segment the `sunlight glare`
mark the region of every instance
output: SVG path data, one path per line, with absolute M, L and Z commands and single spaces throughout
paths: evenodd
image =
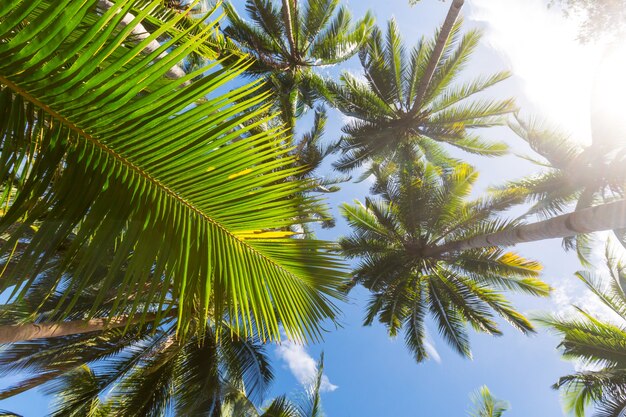
M 626 46 L 613 44 L 607 47 L 596 74 L 593 96 L 592 109 L 592 126 L 594 142 L 603 141 L 601 142 L 626 144 Z

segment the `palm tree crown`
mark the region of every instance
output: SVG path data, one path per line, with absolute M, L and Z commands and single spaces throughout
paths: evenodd
M 365 321 L 369 325 L 376 318 L 386 326 L 391 337 L 404 327 L 406 343 L 418 362 L 428 357 L 424 344 L 425 334 L 424 321 L 428 311 L 432 313 L 444 338 L 463 356 L 471 356 L 465 325 L 469 324 L 478 331 L 494 334 L 501 334 L 490 311 L 496 312 L 522 332 L 534 331 L 531 324 L 508 303 L 499 290 L 521 291 L 542 296 L 549 294 L 549 287 L 537 278 L 541 265 L 495 247 L 489 247 L 458 252 L 445 252 L 428 255 L 430 249 L 446 242 L 506 228 L 509 224 L 494 218 L 494 206 L 487 200 L 466 201 L 478 174 L 468 165 L 462 164 L 442 176 L 440 169 L 432 165 L 416 162 L 412 165 L 406 165 L 392 176 L 380 169 L 374 190 L 382 198 L 342 205 L 342 212 L 353 230 L 353 234 L 339 240 L 344 256 L 362 259 L 353 272 L 353 283 L 363 284 L 372 294 Z
M 407 57 L 407 51 L 401 40 L 395 20 L 390 20 L 385 36 L 379 28 L 374 29 L 366 45 L 359 54 L 364 73 L 365 81 L 346 72 L 341 77 L 341 83 L 327 82 L 327 95 L 335 107 L 356 120 L 344 127 L 344 135 L 340 143 L 343 156 L 335 165 L 339 170 L 348 171 L 372 159 L 400 157 L 406 153 L 423 155 L 435 162 L 442 163 L 446 162 L 438 143 L 445 142 L 469 152 L 487 155 L 502 155 L 508 149 L 503 143 L 487 143 L 471 132 L 477 128 L 487 127 L 504 123 L 502 116 L 514 110 L 513 100 L 467 100 L 472 96 L 492 86 L 509 77 L 509 72 L 500 72 L 490 76 L 478 78 L 459 85 L 453 85 L 480 39 L 480 32 L 470 31 L 464 35 L 460 35 L 461 21 L 455 24 L 438 61 L 435 73 L 426 87 L 423 100 L 419 100 L 416 93 L 426 67 L 431 59 L 437 36 L 432 39 L 422 39 Z
M 240 44 L 243 50 L 255 57 L 255 63 L 247 69 L 246 73 L 267 76 L 268 84 L 274 91 L 279 100 L 284 119 L 293 128 L 293 119 L 299 115 L 306 106 L 311 107 L 316 99 L 320 80 L 311 68 L 340 63 L 354 55 L 365 41 L 374 20 L 369 14 L 353 23 L 351 15 L 346 6 L 339 7 L 339 0 L 309 0 L 302 2 L 295 0 L 282 0 L 281 6 L 277 6 L 273 0 L 246 0 L 246 9 L 252 21 L 250 24 L 240 17 L 232 5 L 225 3 L 225 10 L 229 20 L 229 26 L 224 29 L 225 34 Z
M 507 198 L 514 195 L 526 202 L 534 204 L 526 212 L 525 217 L 535 215 L 542 217 L 549 217 L 561 214 L 575 205 L 575 210 L 582 210 L 601 203 L 624 198 L 624 186 L 626 182 L 626 171 L 624 165 L 625 152 L 623 146 L 607 146 L 598 141 L 586 146 L 578 143 L 566 134 L 556 129 L 548 127 L 536 120 L 525 120 L 518 117 L 508 124 L 518 136 L 527 142 L 531 149 L 541 157 L 541 161 L 530 159 L 542 168 L 542 172 L 521 179 L 508 182 L 493 190 Z M 586 261 L 589 255 L 589 236 L 583 234 L 564 240 L 566 248 L 576 247 L 582 262 Z M 626 239 L 623 229 L 616 229 L 614 234 L 626 244 Z

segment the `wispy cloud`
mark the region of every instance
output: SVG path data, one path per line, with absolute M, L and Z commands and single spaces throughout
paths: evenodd
M 470 19 L 485 25 L 487 43 L 501 54 L 509 63 L 514 73 L 523 83 L 524 92 L 528 100 L 542 117 L 561 126 L 572 134 L 573 138 L 583 142 L 589 141 L 590 135 L 590 108 L 591 92 L 600 52 L 594 45 L 577 42 L 578 28 L 577 22 L 566 18 L 557 9 L 548 9 L 544 0 L 474 0 Z
M 300 345 L 288 340 L 286 340 L 277 347 L 276 352 L 279 358 L 285 361 L 291 372 L 299 383 L 306 387 L 310 385 L 314 382 L 317 372 L 317 363 L 306 350 L 304 346 Z M 320 390 L 323 392 L 331 392 L 336 390 L 338 386 L 331 383 L 327 376 L 323 374 Z
M 429 357 L 437 363 L 439 364 L 441 363 L 441 359 L 440 355 L 437 350 L 434 342 L 430 336 L 430 335 L 427 329 L 426 332 L 426 337 L 424 341 L 424 346 L 427 353 Z

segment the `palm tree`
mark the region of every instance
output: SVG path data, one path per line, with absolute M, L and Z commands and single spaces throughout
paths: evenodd
M 511 225 L 494 217 L 498 207 L 486 198 L 468 202 L 467 198 L 478 175 L 468 164 L 459 164 L 444 175 L 437 166 L 416 161 L 413 165 L 407 165 L 391 174 L 380 168 L 374 190 L 380 199 L 367 198 L 365 203 L 346 204 L 342 205 L 342 213 L 353 230 L 351 235 L 339 240 L 344 257 L 362 259 L 353 272 L 353 284 L 361 284 L 373 294 L 366 310 L 365 326 L 377 319 L 386 326 L 390 336 L 395 336 L 404 328 L 405 343 L 418 362 L 428 357 L 424 322 L 429 310 L 438 325 L 439 331 L 446 341 L 463 356 L 470 357 L 471 353 L 466 326 L 471 325 L 476 331 L 497 335 L 502 334 L 493 318 L 492 311 L 498 314 L 523 333 L 533 332 L 533 328 L 526 318 L 515 310 L 502 294 L 501 290 L 519 291 L 539 296 L 548 296 L 550 288 L 537 278 L 541 267 L 538 263 L 504 251 L 495 245 L 479 249 L 428 254 L 431 249 L 458 239 L 505 229 Z
M 586 405 L 595 404 L 597 417 L 620 417 L 626 412 L 626 294 L 624 288 L 626 281 L 626 266 L 607 249 L 606 258 L 609 275 L 605 276 L 589 271 L 580 271 L 576 275 L 597 297 L 603 304 L 615 313 L 617 322 L 602 321 L 580 307 L 576 307 L 579 313 L 576 317 L 552 315 L 538 320 L 562 337 L 560 345 L 564 358 L 579 361 L 586 368 L 573 374 L 561 377 L 554 387 L 563 390 L 566 408 L 578 417 L 584 417 Z
M 200 18 L 190 29 L 176 29 L 184 14 L 177 13 L 142 40 L 132 38 L 132 28 L 145 21 L 155 22 L 160 1 L 117 0 L 107 11 L 98 7 L 99 0 L 73 0 L 26 2 L 12 0 L 0 11 L 0 88 L 1 206 L 6 208 L 0 221 L 0 251 L 4 259 L 27 237 L 27 247 L 0 284 L 0 293 L 12 288 L 11 299 L 21 300 L 46 264 L 71 235 L 49 292 L 64 291 L 64 272 L 71 270 L 71 283 L 85 287 L 102 278 L 94 305 L 87 318 L 94 315 L 110 289 L 118 295 L 108 317 L 137 314 L 126 309 L 129 302 L 125 295 L 139 291 L 149 280 L 168 281 L 154 294 L 155 300 L 176 299 L 178 335 L 185 334 L 193 317 L 204 323 L 211 317 L 225 317 L 241 337 L 257 335 L 263 340 L 280 338 L 279 324 L 283 324 L 288 336 L 303 339 L 320 337 L 320 320 L 335 318 L 336 309 L 330 299 L 340 297 L 341 265 L 335 256 L 325 253 L 326 243 L 309 239 L 291 239 L 291 233 L 282 231 L 317 203 L 303 196 L 310 186 L 307 182 L 290 180 L 298 172 L 278 129 L 252 134 L 254 126 L 241 123 L 264 113 L 266 94 L 249 95 L 261 87 L 258 82 L 236 88 L 223 88 L 250 65 L 245 59 L 226 69 L 215 63 L 177 79 L 166 79 L 164 74 L 192 51 L 206 46 L 214 27 Z M 122 284 L 113 288 L 115 272 L 123 264 L 128 264 Z M 157 50 L 146 52 L 146 44 L 168 34 Z M 135 19 L 126 25 L 120 23 L 136 7 Z M 77 300 L 79 291 L 68 299 L 66 314 Z M 139 306 L 140 325 L 149 307 Z M 108 272 L 103 276 L 94 272 L 105 266 Z
M 324 358 L 322 353 L 317 365 L 317 372 L 315 378 L 307 388 L 304 397 L 295 403 L 283 395 L 276 398 L 266 407 L 261 410 L 257 410 L 245 396 L 240 396 L 239 401 L 232 401 L 226 406 L 228 407 L 222 415 L 225 417 L 237 417 L 241 416 L 252 417 L 324 417 L 325 415 L 322 409 L 321 398 L 321 392 L 324 363 Z
M 564 238 L 601 231 L 612 230 L 626 228 L 626 199 L 594 206 L 529 224 L 513 223 L 501 230 L 451 241 L 429 248 L 426 253 L 431 257 L 442 253 L 476 249 L 492 246 L 504 247 L 526 242 L 530 242 L 556 238 Z M 514 199 L 504 201 L 510 204 Z
M 169 409 L 175 410 L 176 415 L 195 415 L 218 416 L 222 406 L 243 393 L 253 401 L 260 402 L 273 377 L 264 346 L 258 337 L 242 338 L 226 322 L 221 329 L 215 326 L 214 321 L 206 323 L 195 321 L 188 324 L 188 338 L 177 338 L 176 314 L 165 314 L 158 327 L 152 321 L 145 324 L 126 323 L 125 328 L 90 328 L 67 335 L 57 335 L 3 345 L 0 357 L 0 375 L 17 374 L 22 380 L 0 391 L 0 400 L 40 386 L 57 397 L 53 416 L 159 416 Z M 63 293 L 58 293 L 50 297 L 47 291 L 54 274 L 41 275 L 22 301 L 3 306 L 0 317 L 0 322 L 4 325 L 25 320 L 39 322 L 58 320 L 57 306 L 63 303 Z M 70 319 L 78 319 L 87 315 L 100 291 L 95 285 L 82 289 L 71 311 Z M 115 302 L 115 293 L 110 291 L 98 312 L 99 316 L 108 317 Z M 146 288 L 143 293 L 133 295 L 138 304 L 149 303 L 151 288 Z M 121 271 L 116 277 L 116 284 L 120 284 L 125 274 Z M 76 285 L 69 290 L 73 293 L 80 289 Z M 174 305 L 170 299 L 165 302 Z
M 350 13 L 346 7 L 339 7 L 339 0 L 309 0 L 302 2 L 295 0 L 283 0 L 278 7 L 273 0 L 246 0 L 246 9 L 252 22 L 248 22 L 238 15 L 233 6 L 228 3 L 223 5 L 230 24 L 224 30 L 225 35 L 236 41 L 243 49 L 255 58 L 254 64 L 247 68 L 246 73 L 253 76 L 262 76 L 267 79 L 268 87 L 274 91 L 284 121 L 292 131 L 295 125 L 295 120 L 307 107 L 312 107 L 318 98 L 318 90 L 322 80 L 312 69 L 342 62 L 353 56 L 366 40 L 373 22 L 371 14 L 353 23 Z
M 481 77 L 459 85 L 453 85 L 480 40 L 480 32 L 473 30 L 461 36 L 461 22 L 454 23 L 450 37 L 443 45 L 443 53 L 438 54 L 439 38 L 421 40 L 408 57 L 395 21 L 390 20 L 385 37 L 380 29 L 375 28 L 367 44 L 359 54 L 365 78 L 364 82 L 346 72 L 341 77 L 341 83 L 327 82 L 327 95 L 332 104 L 354 120 L 343 128 L 344 135 L 339 143 L 343 154 L 334 166 L 341 171 L 348 171 L 368 161 L 408 157 L 410 162 L 415 155 L 424 155 L 433 162 L 443 165 L 453 165 L 439 144 L 446 143 L 469 152 L 492 156 L 504 154 L 508 149 L 504 143 L 487 143 L 471 132 L 475 129 L 503 124 L 505 115 L 515 108 L 512 100 L 471 100 L 473 96 L 509 77 L 509 72 L 500 72 L 487 77 Z M 437 70 L 433 74 L 428 73 L 433 64 Z
M 599 204 L 624 197 L 624 186 L 626 182 L 626 170 L 623 169 L 624 157 L 623 147 L 603 144 L 596 141 L 590 145 L 584 146 L 576 142 L 560 131 L 544 126 L 536 120 L 526 120 L 516 117 L 516 121 L 511 121 L 510 126 L 517 135 L 526 141 L 533 151 L 542 157 L 542 161 L 531 160 L 543 168 L 540 173 L 518 180 L 508 182 L 494 190 L 505 198 L 515 195 L 525 202 L 533 204 L 523 217 L 534 215 L 547 218 L 564 213 L 572 206 L 578 211 Z M 588 236 L 579 234 L 575 239 L 571 237 L 564 241 L 566 248 L 576 247 L 583 262 L 588 256 Z M 615 230 L 616 235 L 621 239 L 623 231 Z
M 482 386 L 477 392 L 472 395 L 472 401 L 474 404 L 474 409 L 470 412 L 469 417 L 500 417 L 509 409 L 509 404 L 505 401 L 499 400 L 494 397 L 486 386 Z

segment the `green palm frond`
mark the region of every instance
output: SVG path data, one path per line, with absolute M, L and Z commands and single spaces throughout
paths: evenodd
M 176 20 L 166 21 L 147 38 L 135 44 L 128 37 L 133 25 L 117 26 L 125 12 L 144 3 L 118 0 L 109 10 L 99 14 L 96 0 L 24 3 L 16 0 L 7 5 L 0 29 L 0 73 L 2 113 L 8 116 L 0 127 L 5 161 L 2 182 L 20 176 L 17 186 L 4 195 L 3 204 L 10 206 L 0 221 L 0 233 L 7 237 L 1 249 L 6 254 L 34 226 L 35 232 L 10 277 L 2 282 L 2 292 L 20 271 L 27 278 L 12 297 L 22 298 L 41 270 L 67 236 L 75 236 L 63 256 L 56 283 L 62 280 L 62 271 L 81 255 L 73 267 L 72 282 L 90 285 L 106 251 L 115 249 L 109 272 L 101 283 L 101 296 L 95 300 L 93 313 L 111 287 L 116 267 L 129 263 L 122 284 L 116 287 L 119 301 L 110 309 L 113 316 L 125 310 L 125 296 L 151 277 L 166 277 L 168 284 L 154 295 L 162 300 L 171 296 L 178 300 L 179 332 L 185 333 L 189 317 L 227 316 L 242 335 L 260 334 L 263 339 L 277 339 L 279 322 L 291 338 L 320 337 L 319 320 L 335 317 L 330 298 L 340 297 L 341 266 L 334 256 L 323 253 L 326 243 L 289 237 L 273 231 L 290 226 L 304 209 L 317 204 L 300 196 L 307 190 L 307 183 L 287 180 L 296 173 L 277 129 L 254 135 L 241 122 L 259 115 L 266 96 L 241 99 L 260 86 L 256 83 L 220 92 L 250 65 L 246 60 L 226 69 L 213 64 L 173 81 L 162 78 L 170 67 L 206 41 L 213 26 L 196 21 L 205 28 L 186 42 L 181 31 L 148 55 L 143 52 L 146 44 L 175 27 Z M 161 3 L 155 0 L 138 12 L 133 24 L 140 22 Z M 74 296 L 64 310 L 67 314 L 77 300 Z
M 615 313 L 615 320 L 609 321 L 599 319 L 577 307 L 578 314 L 565 316 L 552 315 L 540 317 L 538 322 L 550 328 L 561 337 L 560 348 L 564 358 L 577 361 L 583 365 L 583 369 L 573 374 L 561 377 L 554 387 L 561 390 L 566 409 L 578 417 L 583 417 L 589 405 L 594 404 L 596 417 L 618 417 L 626 408 L 626 308 L 626 298 L 623 287 L 624 267 L 607 246 L 606 258 L 609 276 L 601 276 L 590 271 L 579 271 L 577 276 L 605 306 Z
M 472 401 L 475 407 L 470 412 L 469 417 L 501 417 L 510 407 L 506 401 L 499 400 L 492 395 L 490 391 L 486 386 L 482 386 L 477 392 L 472 395 Z

